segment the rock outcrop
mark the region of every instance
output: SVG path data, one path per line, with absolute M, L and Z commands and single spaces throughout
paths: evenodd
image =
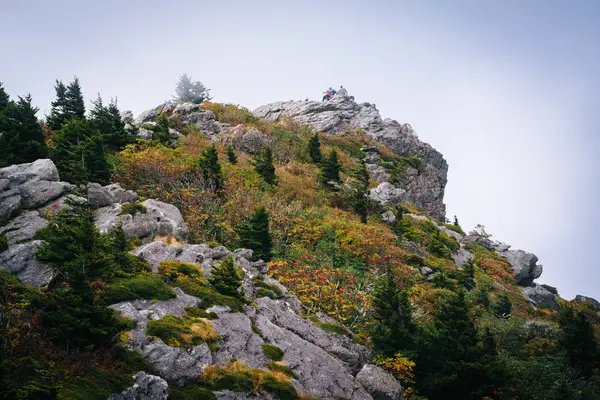
M 535 307 L 543 307 L 553 309 L 558 309 L 559 307 L 557 296 L 551 292 L 541 285 L 534 283 L 532 283 L 529 285 L 521 288 L 521 291 L 524 297 L 528 299 L 531 305 Z
M 574 300 L 580 303 L 587 302 L 591 303 L 593 307 L 596 311 L 600 312 L 600 302 L 593 298 L 581 295 L 577 295 Z
M 242 249 L 231 252 L 222 247 L 211 248 L 206 245 L 187 245 L 170 246 L 160 242 L 154 242 L 140 247 L 132 252 L 147 259 L 154 267 L 164 260 L 175 260 L 195 263 L 201 266 L 205 276 L 210 276 L 210 269 L 229 254 L 233 255 L 237 265 L 244 271 L 244 282 L 242 286 L 245 297 L 251 301 L 252 306 L 245 306 L 243 312 L 234 312 L 227 306 L 213 306 L 206 310 L 219 316 L 210 322 L 222 339 L 214 349 L 205 344 L 188 348 L 172 347 L 146 333 L 148 321 L 163 318 L 167 315 L 183 316 L 186 307 L 204 307 L 201 299 L 188 295 L 176 288 L 176 298 L 163 301 L 136 300 L 119 303 L 111 306 L 127 317 L 137 321 L 137 325 L 129 334 L 127 345 L 142 355 L 162 377 L 182 384 L 195 378 L 209 365 L 226 365 L 233 360 L 241 361 L 251 367 L 265 369 L 269 360 L 263 353 L 262 344 L 277 345 L 283 352 L 283 361 L 298 378 L 291 381 L 297 390 L 320 399 L 345 399 L 400 398 L 402 391 L 401 385 L 391 376 L 373 366 L 365 367 L 370 358 L 370 350 L 354 342 L 347 335 L 325 332 L 311 321 L 301 318 L 298 314 L 300 306 L 298 299 L 267 274 L 266 263 L 249 261 L 246 257 L 251 257 L 252 251 Z M 256 297 L 257 290 L 252 283 L 260 276 L 266 283 L 278 286 L 282 294 L 278 298 Z M 248 398 L 226 391 L 218 393 L 217 398 Z
M 133 376 L 135 382 L 133 386 L 118 394 L 112 394 L 107 400 L 168 400 L 168 385 L 165 380 L 158 376 L 148 374 L 142 371 L 141 371 Z
M 372 137 L 376 142 L 386 146 L 399 156 L 418 156 L 422 165 L 421 169 L 409 168 L 405 171 L 406 178 L 401 181 L 400 188 L 406 192 L 406 197 L 402 201 L 415 203 L 418 208 L 425 209 L 435 218 L 445 217 L 445 206 L 443 202 L 444 189 L 447 182 L 447 176 L 448 166 L 442 154 L 429 145 L 419 140 L 409 124 L 401 124 L 391 119 L 382 119 L 375 105 L 370 103 L 356 103 L 351 98 L 337 97 L 325 102 L 309 101 L 292 101 L 272 103 L 258 108 L 253 113 L 258 117 L 276 121 L 284 117 L 290 117 L 299 123 L 309 125 L 317 131 L 333 135 L 341 135 L 351 130 L 362 130 Z M 376 170 L 376 160 L 371 160 L 369 169 Z M 378 170 L 378 179 L 384 179 L 383 171 Z
M 188 103 L 166 102 L 150 110 L 145 111 L 136 118 L 134 122 L 135 125 L 141 127 L 138 135 L 147 139 L 151 137 L 151 132 L 144 128 L 144 124 L 151 123 L 161 114 L 166 113 L 172 119 L 176 121 L 179 127 L 184 128 L 191 125 L 195 127 L 205 134 L 209 136 L 215 135 L 221 133 L 221 126 L 218 124 L 212 111 L 202 109 L 198 104 Z

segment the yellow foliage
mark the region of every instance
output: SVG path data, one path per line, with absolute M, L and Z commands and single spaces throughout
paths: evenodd
M 185 243 L 183 241 L 179 241 L 175 238 L 172 236 L 166 236 L 156 235 L 153 241 L 155 242 L 159 241 L 164 243 L 170 246 L 180 246 Z
M 406 386 L 415 382 L 415 377 L 414 372 L 415 363 L 409 359 L 402 356 L 399 352 L 390 358 L 385 358 L 380 355 L 375 356 L 373 360 L 375 364 L 377 364 L 390 373 Z

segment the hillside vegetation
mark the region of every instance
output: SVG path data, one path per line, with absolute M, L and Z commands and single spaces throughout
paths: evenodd
M 141 199 L 156 199 L 178 207 L 189 230 L 188 243 L 253 249 L 255 259 L 268 260 L 268 274 L 301 300 L 303 316 L 325 331 L 345 336 L 373 350 L 372 361 L 401 381 L 407 399 L 520 399 L 551 400 L 600 398 L 600 315 L 590 302 L 574 303 L 556 297 L 556 305 L 529 301 L 516 281 L 510 261 L 482 244 L 484 231 L 467 243 L 461 226 L 436 219 L 411 204 L 383 205 L 369 197 L 370 190 L 378 185 L 365 166 L 366 149 L 380 154 L 394 183 L 404 181 L 407 168 L 420 169 L 419 155 L 399 156 L 361 130 L 349 128 L 343 135 L 326 135 L 287 117 L 277 122 L 260 119 L 247 110 L 230 104 L 206 103 L 195 106 L 197 110 L 210 110 L 225 129 L 209 136 L 193 125 L 183 123 L 170 109 L 158 113 L 155 124 L 137 126 L 122 120 L 114 103 L 107 107 L 98 100 L 91 116 L 54 112 L 32 138 L 44 131 L 44 141 L 37 139 L 35 158 L 47 154 L 55 161 L 63 179 L 74 183 L 113 182 L 138 193 Z M 230 258 L 207 281 L 195 264 L 163 262 L 154 274 L 146 261 L 127 252 L 142 244 L 117 229 L 102 235 L 93 225 L 93 217 L 85 205 L 73 203 L 69 209 L 58 212 L 37 237 L 45 241 L 37 257 L 54 265 L 59 274 L 47 290 L 24 286 L 10 273 L 0 273 L 0 396 L 16 399 L 104 399 L 130 385 L 133 372 L 153 370 L 141 356 L 119 345 L 135 324 L 113 312 L 107 305 L 132 299 L 165 300 L 176 296 L 173 288 L 236 311 L 254 304 L 238 294 L 243 275 Z M 295 373 L 280 361 L 283 353 L 276 346 L 262 345 L 272 370 L 252 369 L 234 360 L 229 365 L 208 367 L 196 383 L 182 387 L 171 386 L 171 398 L 211 398 L 213 391 L 224 389 L 272 393 L 282 399 L 302 397 L 289 383 Z M 183 316 L 151 321 L 147 331 L 172 346 L 218 345 L 220 339 L 209 321 L 213 316 L 203 310 L 187 311 Z M 254 281 L 261 297 L 280 298 L 282 290 L 261 278 Z M 16 153 L 4 158 L 3 165 L 34 160 Z M 474 258 L 458 265 L 455 256 L 461 249 L 471 253 Z M 257 132 L 259 144 L 240 140 L 240 133 Z M 142 205 L 123 207 L 124 214 L 145 213 Z M 0 109 L 0 113 L 27 106 L 23 101 Z M 138 129 L 152 132 L 146 140 L 137 136 Z M 77 86 L 67 86 L 77 98 Z M 172 238 L 156 238 L 175 245 Z

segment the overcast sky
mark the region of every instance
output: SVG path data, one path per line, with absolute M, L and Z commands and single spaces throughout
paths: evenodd
M 239 104 L 251 108 L 277 100 L 319 99 L 324 88 L 343 84 L 357 100 L 375 103 L 383 116 L 410 123 L 421 138 L 443 153 L 450 166 L 446 194 L 449 218 L 456 214 L 465 229 L 480 223 L 497 239 L 537 254 L 545 270 L 539 282 L 557 286 L 563 298 L 583 294 L 600 299 L 599 241 L 600 125 L 600 1 L 507 0 L 393 1 L 158 1 L 150 0 L 56 1 L 0 0 L 0 79 L 11 96 L 31 93 L 37 106 L 44 112 L 54 96 L 53 80 L 79 77 L 88 102 L 100 91 L 104 98 L 117 97 L 121 108 L 141 112 L 169 98 L 179 75 L 186 72 L 210 87 L 215 100 Z

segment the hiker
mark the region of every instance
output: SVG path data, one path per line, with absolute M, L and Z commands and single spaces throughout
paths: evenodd
M 330 86 L 329 90 L 331 93 L 331 97 L 334 97 L 337 93 L 337 91 L 331 87 Z
M 331 90 L 330 90 L 331 88 L 327 90 L 322 93 L 326 93 L 325 94 L 323 97 L 322 101 L 330 100 L 332 96 Z
M 338 93 L 343 97 L 348 97 L 348 93 L 346 89 L 341 85 L 340 84 L 340 88 Z

